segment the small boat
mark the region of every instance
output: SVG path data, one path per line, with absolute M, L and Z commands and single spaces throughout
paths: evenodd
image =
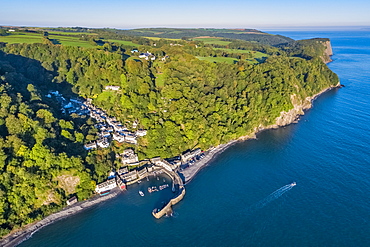
M 100 192 L 100 196 L 102 196 L 106 195 L 110 193 L 110 190 L 108 190 L 106 191 Z
M 140 189 L 139 192 L 140 196 L 142 196 L 143 198 L 144 194 Z
M 159 180 L 159 177 L 157 177 L 157 180 Z
M 294 182 L 289 185 L 294 186 L 296 185 L 296 182 Z
M 141 180 L 140 180 L 136 183 L 140 184 L 141 182 Z
M 148 187 L 148 192 L 151 193 L 152 193 L 152 191 L 151 187 Z

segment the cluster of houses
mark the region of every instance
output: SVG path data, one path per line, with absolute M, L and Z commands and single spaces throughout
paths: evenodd
M 113 176 L 110 176 L 108 180 L 104 182 L 97 185 L 95 190 L 97 194 L 104 195 L 108 194 L 111 189 L 118 187 L 122 190 L 126 190 L 126 184 L 128 183 L 135 182 L 148 176 L 153 170 L 152 166 L 147 166 L 136 169 L 129 171 L 128 166 L 138 166 L 139 164 L 138 157 L 132 149 L 125 149 L 122 154 L 116 154 L 116 158 L 120 158 L 123 165 L 119 170 L 115 172 Z
M 139 58 L 144 58 L 145 60 L 149 60 L 149 59 L 153 61 L 157 58 L 151 53 L 147 51 L 146 53 L 140 53 Z
M 153 158 L 146 162 L 147 165 L 141 166 L 137 156 L 132 149 L 125 149 L 122 154 L 117 154 L 116 158 L 120 159 L 123 166 L 117 171 L 116 171 L 114 176 L 110 176 L 107 181 L 104 182 L 97 185 L 95 190 L 97 194 L 104 195 L 108 194 L 111 189 L 118 187 L 121 189 L 126 189 L 126 184 L 131 184 L 136 182 L 148 176 L 153 173 L 155 169 L 159 167 L 164 169 L 168 171 L 175 171 L 183 164 L 188 162 L 197 157 L 200 158 L 204 155 L 200 149 L 196 149 L 185 153 L 181 155 L 181 159 L 177 158 L 170 159 L 169 161 L 162 159 L 158 157 Z M 138 167 L 130 171 L 127 166 L 135 166 Z
M 64 98 L 62 94 L 57 91 L 49 91 L 49 93 L 45 96 L 48 98 L 52 98 L 54 97 L 58 103 L 62 106 L 61 110 L 63 114 L 70 114 L 75 113 L 79 115 L 85 115 L 89 114 L 89 110 L 87 106 L 85 105 L 83 101 L 75 99 L 68 99 Z
M 148 51 L 144 53 L 141 53 L 137 56 L 140 58 L 142 58 L 146 60 L 152 60 L 152 61 L 156 60 L 156 56 Z M 170 56 L 166 55 L 160 59 L 162 60 L 160 61 L 166 61 L 169 57 Z M 137 53 L 139 53 L 139 50 L 135 49 L 131 50 L 131 52 L 132 54 Z M 170 44 L 171 46 L 174 45 L 180 45 L 178 44 Z M 114 90 L 120 90 L 118 89 L 111 89 Z M 108 90 L 107 88 L 106 86 L 106 90 Z M 156 46 L 156 44 L 153 45 Z
M 85 104 L 89 110 L 90 117 L 94 118 L 97 122 L 95 126 L 99 131 L 98 135 L 99 139 L 95 141 L 88 143 L 84 146 L 86 150 L 94 149 L 99 147 L 102 148 L 106 148 L 109 146 L 112 139 L 120 143 L 124 142 L 137 145 L 137 138 L 144 136 L 148 133 L 146 130 L 139 129 L 134 132 L 128 130 L 126 126 L 125 126 L 114 117 L 110 117 L 102 110 L 98 108 L 91 104 L 91 100 L 86 100 Z M 136 129 L 139 122 L 133 121 L 132 128 Z

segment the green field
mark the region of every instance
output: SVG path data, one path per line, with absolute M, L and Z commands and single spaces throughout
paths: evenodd
M 13 33 L 7 36 L 1 36 L 0 38 L 0 42 L 5 42 L 10 44 L 19 43 L 29 43 L 27 44 L 36 43 L 42 43 L 42 38 L 41 34 L 37 33 L 28 33 L 16 32 L 18 33 Z M 55 44 L 59 44 L 67 46 L 77 46 L 90 48 L 95 46 L 91 45 L 88 41 L 79 40 L 79 37 L 75 36 L 65 36 L 57 35 L 50 33 L 49 35 L 49 39 Z
M 153 40 L 158 40 L 162 39 L 169 40 L 177 41 L 181 39 L 175 39 L 167 38 L 153 37 L 143 37 L 145 38 Z
M 80 34 L 93 35 L 97 34 L 90 33 L 56 32 L 49 32 L 49 39 L 55 44 L 60 44 L 66 46 L 76 46 L 88 48 L 92 48 L 96 46 L 89 43 L 89 41 L 80 40 L 78 35 Z M 42 37 L 40 33 L 32 33 L 16 32 L 6 36 L 0 36 L 0 42 L 5 42 L 10 44 L 19 43 L 29 43 L 27 44 L 36 43 L 42 43 Z M 124 45 L 135 47 L 139 45 L 130 41 L 114 40 L 109 39 L 104 41 L 106 41 Z M 76 36 L 70 36 L 58 35 L 63 34 L 68 35 L 73 34 Z
M 198 57 L 198 56 L 196 57 L 200 60 L 203 60 L 211 62 L 227 62 L 225 63 L 233 64 L 237 62 L 238 60 L 239 59 L 228 57 Z
M 97 33 L 81 32 L 71 32 L 55 31 L 48 31 L 49 34 L 60 35 L 58 34 L 65 35 L 97 35 Z
M 206 37 L 204 38 L 194 38 L 194 40 L 202 41 L 206 44 L 210 44 L 223 45 L 227 45 L 231 43 L 230 41 L 221 41 L 223 40 L 220 40 L 224 38 L 212 37 Z
M 27 44 L 34 43 L 42 43 L 41 35 L 40 34 L 32 33 L 26 33 L 28 34 L 22 33 L 12 33 L 11 35 L 5 36 L 0 36 L 0 42 L 5 42 L 10 44 L 17 43 L 29 43 Z

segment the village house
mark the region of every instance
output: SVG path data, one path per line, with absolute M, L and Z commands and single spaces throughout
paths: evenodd
M 108 126 L 106 129 L 106 131 L 111 132 L 115 131 L 113 130 L 115 129 L 111 126 Z
M 72 205 L 78 202 L 77 197 L 75 196 L 71 198 L 66 201 L 67 205 Z
M 97 146 L 95 142 L 92 142 L 85 144 L 84 147 L 86 150 L 89 150 L 97 148 Z
M 138 171 L 138 176 L 140 179 L 144 178 L 148 176 L 148 171 L 146 167 L 144 167 L 144 168 Z
M 147 134 L 147 130 L 139 129 L 141 130 L 137 130 L 135 134 L 137 135 L 135 136 L 140 136 L 141 137 L 146 135 Z
M 112 137 L 113 135 L 113 140 L 117 141 L 117 142 L 121 143 L 125 141 L 125 136 L 118 133 L 113 133 Z
M 109 191 L 114 188 L 117 187 L 117 184 L 114 178 L 113 178 L 111 179 L 110 179 L 104 182 L 97 185 L 96 184 L 96 189 L 94 190 L 98 193 L 100 193 L 104 192 Z
M 127 173 L 128 173 L 128 168 L 126 167 L 122 167 L 124 168 L 121 168 L 116 172 L 120 175 Z
M 161 161 L 161 158 L 159 157 L 155 157 L 151 159 L 150 158 L 151 163 L 156 164 Z
M 169 171 L 171 171 L 177 167 L 172 165 L 171 164 L 164 160 L 162 160 L 156 163 L 157 166 L 160 166 Z
M 100 137 L 109 137 L 110 136 L 110 132 L 108 131 L 103 131 L 98 134 Z
M 119 176 L 117 176 L 116 179 L 117 186 L 122 190 L 126 190 L 126 185 L 125 184 Z
M 139 58 L 143 58 L 147 60 L 149 60 L 149 59 L 154 61 L 156 58 L 155 56 L 147 51 L 146 53 L 141 53 L 139 56 Z
M 132 144 L 136 144 L 135 145 L 137 144 L 136 136 L 133 134 L 128 134 L 126 135 L 125 136 L 125 142 Z
M 122 175 L 121 176 L 121 177 L 124 181 L 129 182 L 137 179 L 138 178 L 137 171 L 138 170 L 133 170 L 133 171 L 126 173 Z
M 183 163 L 185 163 L 189 160 L 200 154 L 201 154 L 201 149 L 197 148 L 199 149 L 196 149 L 192 151 L 187 152 L 181 155 L 181 159 Z
M 98 139 L 97 142 L 97 146 L 101 147 L 102 148 L 107 148 L 109 145 L 108 139 L 106 138 L 100 138 L 102 139 Z
M 105 86 L 105 90 L 111 90 L 116 91 L 120 89 L 120 86 L 116 86 L 108 85 L 109 86 Z
M 122 158 L 121 159 L 122 164 L 128 164 L 136 162 L 138 162 L 138 157 L 134 152 L 132 149 L 126 149 L 126 151 L 125 149 L 121 155 Z

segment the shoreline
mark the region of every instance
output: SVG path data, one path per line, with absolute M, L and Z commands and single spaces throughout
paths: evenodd
M 70 206 L 68 206 L 58 212 L 54 213 L 39 221 L 23 227 L 3 237 L 0 241 L 0 246 L 9 247 L 17 246 L 31 237 L 36 232 L 46 226 L 54 223 L 60 220 L 76 214 L 101 202 L 106 201 L 117 196 L 121 191 L 117 189 L 113 191 L 108 195 L 100 197 L 101 196 L 95 196 L 85 201 L 82 201 Z M 302 102 L 301 111 L 297 113 L 294 112 L 294 116 L 287 123 L 281 124 L 275 124 L 267 126 L 262 126 L 256 127 L 252 133 L 248 135 L 237 138 L 239 139 L 232 140 L 225 144 L 221 144 L 211 149 L 207 150 L 204 158 L 179 173 L 184 177 L 184 185 L 187 185 L 198 173 L 202 169 L 207 166 L 221 153 L 231 146 L 239 142 L 254 139 L 256 139 L 256 135 L 266 130 L 279 128 L 293 123 L 297 123 L 297 121 L 301 115 L 304 115 L 304 111 L 308 110 L 312 108 L 312 102 L 321 95 L 333 89 L 343 87 L 339 82 L 338 85 L 329 87 L 312 96 L 305 99 L 306 102 Z M 303 104 L 308 102 L 310 104 Z
M 97 195 L 85 201 L 78 202 L 75 204 L 66 207 L 60 211 L 52 214 L 39 221 L 32 223 L 21 228 L 12 233 L 10 233 L 2 239 L 0 241 L 0 246 L 7 247 L 11 247 L 16 246 L 27 240 L 32 237 L 33 234 L 44 227 L 54 223 L 60 220 L 76 214 L 82 211 L 100 203 L 108 200 L 117 196 L 121 191 L 117 189 L 108 194 L 110 195 L 102 196 Z
M 303 104 L 307 102 L 303 102 L 302 109 L 303 111 L 294 114 L 293 118 L 287 123 L 281 124 L 273 124 L 273 125 L 257 127 L 251 134 L 244 136 L 237 138 L 239 139 L 232 140 L 225 144 L 221 144 L 211 150 L 207 150 L 204 158 L 196 162 L 192 165 L 183 171 L 179 173 L 183 176 L 185 181 L 184 186 L 191 182 L 192 179 L 198 174 L 200 170 L 209 165 L 213 160 L 215 158 L 224 151 L 231 146 L 239 142 L 256 139 L 256 135 L 266 130 L 276 129 L 280 127 L 286 126 L 298 122 L 300 116 L 304 115 L 306 111 L 312 108 L 312 102 L 318 98 L 321 95 L 333 89 L 344 87 L 339 82 L 336 86 L 332 86 L 327 88 L 312 96 L 306 98 L 305 101 L 309 101 L 309 105 Z

